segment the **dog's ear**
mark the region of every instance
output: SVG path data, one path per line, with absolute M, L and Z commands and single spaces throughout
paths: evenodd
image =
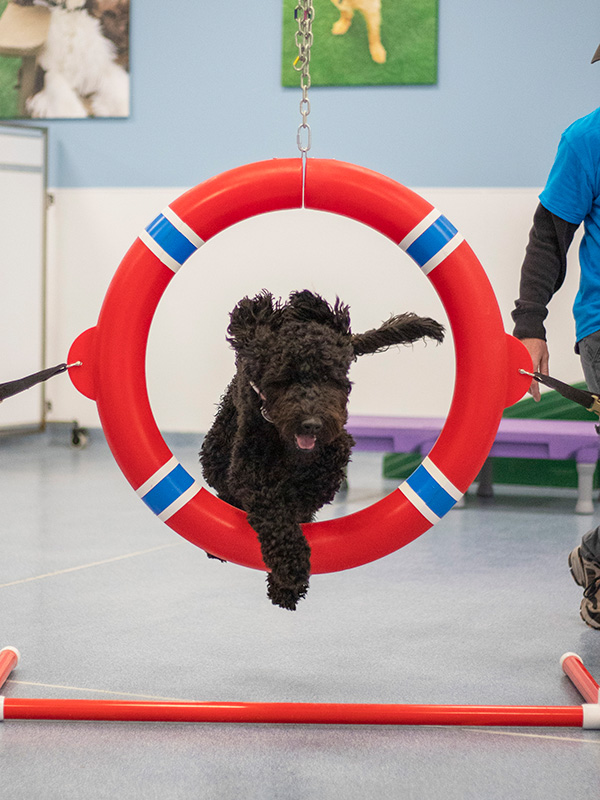
M 321 324 L 328 325 L 341 333 L 346 335 L 350 333 L 350 322 L 349 307 L 345 305 L 337 298 L 333 307 L 319 295 L 306 290 L 290 293 L 288 309 L 292 312 L 294 317 L 302 321 L 315 321 Z
M 230 322 L 227 330 L 228 334 L 227 340 L 237 352 L 254 339 L 258 326 L 266 324 L 272 324 L 279 312 L 279 305 L 275 302 L 271 293 L 264 291 L 252 298 L 246 297 L 239 302 L 230 314 Z
M 442 325 L 430 318 L 424 318 L 411 313 L 406 313 L 401 315 L 393 316 L 378 328 L 369 330 L 361 334 L 352 334 L 352 343 L 355 357 L 384 351 L 394 345 L 411 343 L 425 337 L 433 339 L 439 342 L 443 341 L 444 335 L 444 329 Z

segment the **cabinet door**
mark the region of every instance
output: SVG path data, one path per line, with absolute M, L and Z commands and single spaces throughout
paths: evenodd
M 46 196 L 46 129 L 14 125 L 0 124 L 0 383 L 20 378 L 44 368 Z M 42 427 L 44 422 L 44 386 L 39 385 L 0 403 L 0 429 Z

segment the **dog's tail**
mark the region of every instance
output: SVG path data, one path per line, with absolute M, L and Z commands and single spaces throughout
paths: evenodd
M 424 317 L 409 312 L 404 314 L 393 316 L 376 329 L 372 329 L 360 334 L 352 334 L 352 343 L 355 356 L 382 352 L 394 345 L 409 344 L 423 338 L 433 339 L 439 343 L 444 340 L 444 327 L 432 318 Z

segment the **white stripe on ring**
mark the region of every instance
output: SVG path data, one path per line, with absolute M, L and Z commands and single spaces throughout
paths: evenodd
M 163 511 L 157 515 L 158 519 L 165 522 L 187 504 L 201 490 L 201 486 L 195 482 L 190 487 Z
M 169 255 L 146 230 L 142 230 L 139 235 L 139 238 L 144 244 L 161 262 L 175 273 L 178 272 L 182 265 Z
M 434 208 L 409 232 L 399 244 L 399 247 L 404 250 L 407 250 L 414 241 L 438 219 L 442 216 L 442 212 L 435 208 Z
M 412 488 L 405 480 L 398 488 L 406 497 L 409 502 L 429 521 L 433 524 L 437 523 L 441 519 L 424 501 Z
M 149 492 L 173 470 L 180 463 L 173 455 L 172 458 L 161 467 L 135 491 L 139 497 L 143 497 Z
M 458 233 L 428 261 L 421 267 L 422 272 L 426 275 L 438 266 L 464 241 L 464 237 Z
M 197 248 L 199 248 L 206 242 L 169 207 L 168 205 L 161 213 L 175 228 Z

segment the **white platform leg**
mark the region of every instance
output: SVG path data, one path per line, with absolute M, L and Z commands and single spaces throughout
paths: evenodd
M 578 498 L 575 510 L 577 514 L 592 514 L 594 510 L 592 497 L 593 485 L 593 478 L 596 466 L 596 463 L 577 463 L 578 481 Z

